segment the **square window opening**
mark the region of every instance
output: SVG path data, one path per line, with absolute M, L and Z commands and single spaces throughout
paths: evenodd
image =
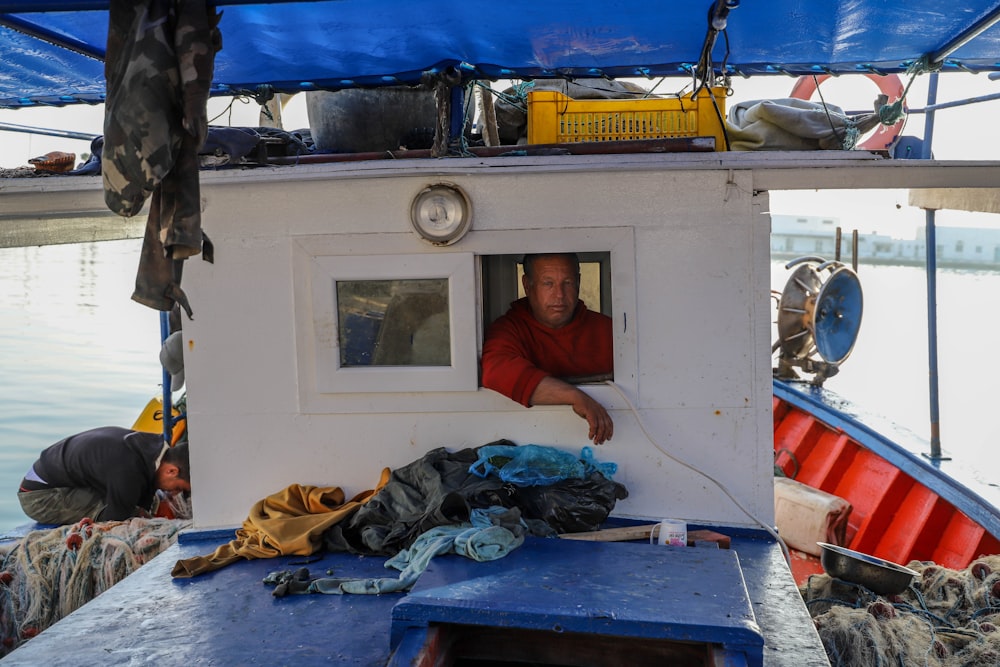
M 480 262 L 482 281 L 483 333 L 487 331 L 491 323 L 505 313 L 513 302 L 525 296 L 522 282 L 523 270 L 522 259 L 524 254 L 481 255 Z M 580 263 L 581 280 L 579 297 L 588 308 L 612 317 L 611 253 L 607 251 L 577 252 Z M 607 377 L 563 378 L 573 383 L 603 382 Z

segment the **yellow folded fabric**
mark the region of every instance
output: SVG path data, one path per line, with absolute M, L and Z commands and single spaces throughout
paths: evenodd
M 294 484 L 255 503 L 233 541 L 221 546 L 212 554 L 177 561 L 171 573 L 174 578 L 188 578 L 219 569 L 240 559 L 270 558 L 280 555 L 311 555 L 320 549 L 323 531 L 349 517 L 388 482 L 391 470 L 385 468 L 375 489 L 364 491 L 345 502 L 343 491 L 338 487 L 322 487 Z

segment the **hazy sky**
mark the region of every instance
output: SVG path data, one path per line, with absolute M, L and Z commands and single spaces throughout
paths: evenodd
M 863 233 L 878 232 L 901 238 L 912 238 L 916 228 L 924 222 L 924 211 L 908 206 L 906 190 L 889 191 L 859 191 L 846 198 L 841 191 L 772 192 L 772 212 L 793 215 L 809 214 L 819 208 L 821 215 L 840 218 L 845 229 L 857 229 Z M 1000 134 L 994 120 L 1000 111 L 1000 100 L 985 102 L 938 111 L 935 119 L 934 154 L 937 159 L 1000 159 Z M 94 134 L 102 134 L 103 106 L 80 106 L 76 107 L 9 110 L 0 110 L 0 122 Z M 89 142 L 0 130 L 0 167 L 10 168 L 27 165 L 29 159 L 53 150 L 73 152 L 79 157 L 89 150 Z M 824 82 L 821 88 L 825 101 L 856 113 L 870 108 L 878 88 L 863 77 L 845 76 Z M 938 103 L 1000 93 L 1000 81 L 990 81 L 985 74 L 950 73 L 939 77 Z M 729 106 L 739 101 L 787 97 L 795 79 L 781 76 L 733 80 Z M 998 225 L 997 215 L 941 211 L 937 220 L 939 225 L 965 226 Z M 256 104 L 243 101 L 232 104 L 232 110 L 218 118 L 214 123 L 248 126 L 257 126 L 258 108 Z M 285 108 L 284 127 L 290 130 L 309 127 L 304 98 L 299 94 Z M 926 104 L 928 76 L 922 75 L 912 83 L 908 92 L 908 107 L 921 110 Z M 907 119 L 903 134 L 923 137 L 925 115 L 913 112 Z M 670 78 L 658 85 L 655 92 L 670 92 L 688 81 Z M 223 112 L 229 103 L 228 99 L 214 99 L 210 101 L 210 117 Z

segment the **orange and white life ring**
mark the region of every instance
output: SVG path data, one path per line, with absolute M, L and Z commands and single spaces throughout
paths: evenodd
M 879 125 L 871 136 L 864 141 L 858 144 L 857 148 L 863 150 L 887 150 L 902 131 L 905 120 L 905 116 L 892 126 Z M 880 92 L 888 97 L 888 105 L 903 97 L 905 90 L 903 83 L 898 75 L 878 75 L 867 72 L 866 77 L 877 85 Z M 813 76 L 802 76 L 798 78 L 789 97 L 804 100 L 810 100 L 820 84 L 832 75 L 825 74 Z

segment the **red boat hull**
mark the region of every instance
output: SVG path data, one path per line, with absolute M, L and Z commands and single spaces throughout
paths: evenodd
M 904 565 L 913 560 L 930 561 L 952 569 L 963 569 L 980 555 L 1000 553 L 1000 540 L 949 502 L 887 460 L 862 445 L 843 431 L 829 426 L 804 410 L 775 395 L 773 404 L 775 464 L 790 478 L 844 499 L 852 505 L 844 547 Z M 823 572 L 817 558 L 796 552 L 792 559 L 792 568 L 796 581 L 802 584 L 810 574 Z

